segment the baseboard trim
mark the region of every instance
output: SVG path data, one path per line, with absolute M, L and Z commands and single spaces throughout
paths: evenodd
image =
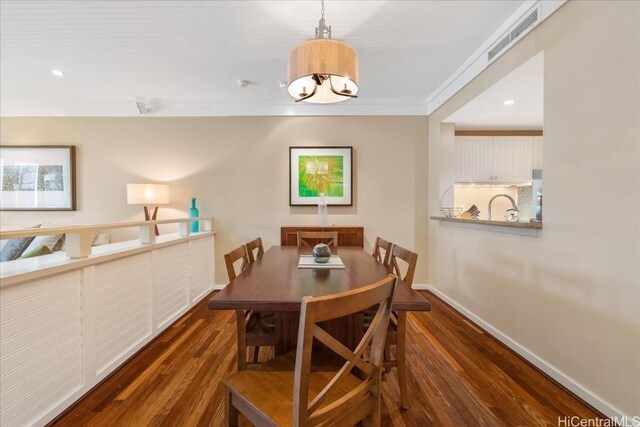
M 474 323 L 497 340 L 515 352 L 545 374 L 589 405 L 606 416 L 615 419 L 633 419 L 630 415 L 624 413 L 608 403 L 576 381 L 567 376 L 547 362 L 484 320 L 437 289 L 433 285 L 425 284 L 414 284 L 412 288 L 418 290 L 428 290 Z
M 223 289 L 228 284 L 216 284 L 213 286 L 213 290 L 214 290 L 218 291 Z

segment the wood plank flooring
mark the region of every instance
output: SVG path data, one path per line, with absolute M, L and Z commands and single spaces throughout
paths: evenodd
M 410 409 L 402 412 L 398 407 L 399 394 L 395 369 L 385 375 L 383 387 L 384 413 L 383 426 L 558 426 L 558 417 L 575 416 L 588 419 L 601 416 L 539 372 L 432 294 L 425 291 L 425 297 L 432 303 L 432 312 L 410 313 L 408 317 L 407 357 L 409 369 Z M 235 315 L 230 311 L 209 311 L 206 306 L 206 299 L 176 323 L 54 423 L 58 426 L 221 426 L 224 418 L 224 402 L 220 379 L 236 370 Z M 269 357 L 267 350 L 261 357 Z

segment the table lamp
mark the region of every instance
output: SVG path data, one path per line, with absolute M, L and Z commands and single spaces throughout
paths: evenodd
M 156 220 L 157 217 L 158 205 L 163 204 L 168 204 L 170 201 L 169 185 L 165 184 L 127 184 L 127 203 L 130 205 L 144 205 L 145 221 Z M 157 237 L 159 233 L 157 225 L 155 225 L 155 233 Z M 152 215 L 149 208 L 154 206 Z

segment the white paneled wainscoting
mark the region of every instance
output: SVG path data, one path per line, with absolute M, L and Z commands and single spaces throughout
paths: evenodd
M 0 418 L 2 426 L 45 425 L 112 372 L 213 290 L 214 266 L 214 232 L 206 231 L 196 234 L 159 236 L 154 243 L 144 244 L 137 240 L 106 245 L 85 258 L 71 259 L 62 254 L 47 255 L 48 260 L 30 261 L 31 265 L 41 267 L 30 270 L 26 264 L 3 267 L 0 295 Z

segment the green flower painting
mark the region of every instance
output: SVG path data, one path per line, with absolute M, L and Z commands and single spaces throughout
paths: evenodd
M 344 156 L 337 155 L 317 156 L 302 155 L 298 157 L 298 171 L 299 197 L 317 197 L 323 192 L 325 196 L 332 197 L 342 197 L 344 194 Z
M 290 206 L 310 206 L 317 205 L 321 200 L 321 194 L 329 206 L 352 206 L 352 195 L 353 191 L 352 182 L 353 177 L 352 164 L 353 147 L 316 147 L 290 147 L 289 152 L 289 200 Z

